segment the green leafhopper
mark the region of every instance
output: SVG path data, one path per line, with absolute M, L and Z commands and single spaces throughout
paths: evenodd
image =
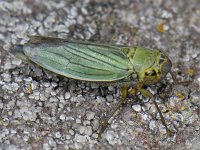
M 98 82 L 121 82 L 124 87 L 131 84 L 145 96 L 149 97 L 153 100 L 156 107 L 161 117 L 162 122 L 165 127 L 169 131 L 163 117 L 161 112 L 157 104 L 154 99 L 154 96 L 148 91 L 142 88 L 144 85 L 148 85 L 156 83 L 162 80 L 169 72 L 172 76 L 174 80 L 175 78 L 171 71 L 172 64 L 170 60 L 164 53 L 159 50 L 150 50 L 145 48 L 139 47 L 135 47 L 119 45 L 100 44 L 96 43 L 83 42 L 79 42 L 71 41 L 63 39 L 47 37 L 33 36 L 26 44 L 22 45 L 16 45 L 11 48 L 11 53 L 22 59 L 26 61 L 30 61 L 48 70 L 65 77 L 80 80 Z M 126 94 L 125 90 L 122 90 L 122 99 L 126 99 Z M 102 131 L 105 129 L 101 129 L 101 133 Z
M 35 36 L 37 37 L 32 37 L 30 41 L 24 45 L 17 45 L 12 48 L 11 52 L 19 56 L 23 59 L 29 60 L 44 68 L 53 72 L 64 76 L 70 78 L 87 81 L 104 82 L 123 81 L 130 82 L 134 81 L 138 81 L 144 85 L 152 84 L 158 82 L 166 76 L 166 74 L 170 72 L 171 68 L 171 62 L 168 57 L 158 50 L 154 50 L 154 51 L 139 47 L 133 47 L 118 45 L 108 45 L 92 43 L 67 41 L 68 40 L 53 38 L 45 37 L 39 37 Z

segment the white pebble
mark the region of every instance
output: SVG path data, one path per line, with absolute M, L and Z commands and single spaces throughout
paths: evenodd
M 71 139 L 71 135 L 67 134 L 66 137 L 67 140 Z
M 70 128 L 69 133 L 72 135 L 74 135 L 74 131 L 71 129 Z
M 92 124 L 91 123 L 89 120 L 85 120 L 84 122 L 83 120 L 83 125 L 87 126 L 88 125 Z
M 98 88 L 100 86 L 96 83 L 91 83 L 91 88 L 94 89 Z
M 80 134 L 83 134 L 84 133 L 86 128 L 83 126 L 79 126 L 79 130 L 78 128 Z
M 92 127 L 91 126 L 87 126 L 86 128 L 85 126 L 85 133 L 86 135 L 91 136 L 93 132 L 92 129 Z
M 76 123 L 80 124 L 81 123 L 81 119 L 77 118 L 76 121 Z
M 140 112 L 141 110 L 141 106 L 139 105 L 133 105 L 132 107 L 136 112 Z
M 2 76 L 4 81 L 6 82 L 10 82 L 11 80 L 11 75 L 6 73 L 4 73 L 0 76 Z
M 0 101 L 0 109 L 3 109 L 4 105 L 1 99 Z
M 22 78 L 20 77 L 16 77 L 15 80 L 15 82 L 21 82 L 22 80 Z
M 11 90 L 13 91 L 17 91 L 19 89 L 19 85 L 16 83 L 12 83 L 11 86 Z
M 61 137 L 61 133 L 60 132 L 56 132 L 55 135 L 56 138 L 60 138 Z
M 165 134 L 167 133 L 166 129 L 163 125 L 159 125 L 159 129 L 160 133 Z
M 153 120 L 151 120 L 149 124 L 149 128 L 152 130 L 154 130 L 156 127 L 156 122 Z
M 81 135 L 77 133 L 76 132 L 75 139 L 76 141 L 80 143 L 85 143 L 87 140 L 86 136 Z
M 32 90 L 35 90 L 37 88 L 38 84 L 36 81 L 33 81 L 31 84 Z
M 5 83 L 6 82 L 0 81 L 0 85 L 4 85 Z
M 70 98 L 71 96 L 70 92 L 66 92 L 65 94 L 65 98 L 66 100 Z
M 42 101 L 46 101 L 47 100 L 47 96 L 46 98 L 45 94 L 41 94 L 40 97 L 41 102 Z
M 42 84 L 46 87 L 49 87 L 50 85 L 50 83 L 48 82 L 46 82 Z
M 83 145 L 79 143 L 75 142 L 75 149 L 82 149 L 83 147 Z
M 23 62 L 21 61 L 23 60 L 15 58 L 12 60 L 12 64 L 15 65 L 19 65 Z
M 99 96 L 98 95 L 96 99 L 97 103 L 101 103 L 106 101 L 104 97 Z
M 81 11 L 84 15 L 88 15 L 88 13 L 87 8 L 86 10 L 83 6 L 81 9 Z
M 53 82 L 50 84 L 54 87 L 57 87 L 59 85 L 55 82 Z
M 115 91 L 115 88 L 112 86 L 108 86 L 108 90 L 111 91 Z
M 40 92 L 39 91 L 35 91 L 32 93 L 36 96 L 39 96 L 40 94 Z
M 51 95 L 54 96 L 57 94 L 56 91 L 51 91 Z
M 87 120 L 91 120 L 94 119 L 95 113 L 90 111 L 88 111 L 87 110 L 86 115 Z
M 26 78 L 24 78 L 24 81 L 29 82 L 33 81 L 32 80 L 32 78 L 30 77 Z
M 107 95 L 106 97 L 107 101 L 112 102 L 113 100 L 113 96 L 111 95 Z
M 47 139 L 50 146 L 52 147 L 56 147 L 57 143 L 55 141 L 52 137 L 48 137 Z
M 60 118 L 63 122 L 64 121 L 66 117 L 63 113 L 62 115 L 61 113 Z
M 48 143 L 44 143 L 43 145 L 43 149 L 46 150 L 50 150 L 51 148 L 49 144 Z
M 14 108 L 15 104 L 15 101 L 13 100 L 8 102 L 6 107 L 7 107 L 8 110 Z M 2 102 L 2 104 L 3 104 L 3 103 Z
M 26 106 L 22 106 L 20 109 L 20 113 L 24 113 L 28 112 L 28 107 Z
M 12 111 L 8 111 L 8 115 L 10 116 L 14 113 Z
M 147 120 L 148 119 L 148 115 L 143 113 L 138 113 L 142 115 L 141 116 L 143 120 Z
M 6 62 L 8 63 L 5 63 L 4 68 L 4 70 L 8 70 L 12 68 L 12 66 L 10 62 Z
M 32 94 L 28 95 L 29 99 L 34 99 L 36 97 Z
M 97 133 L 93 133 L 92 136 L 94 138 L 98 138 L 98 134 Z
M 109 144 L 114 145 L 118 143 L 118 139 L 117 141 L 118 137 L 117 133 L 116 133 L 112 131 L 108 131 L 106 135 L 106 138 L 109 143 Z
M 49 102 L 58 102 L 58 99 L 55 97 L 51 97 L 49 100 Z

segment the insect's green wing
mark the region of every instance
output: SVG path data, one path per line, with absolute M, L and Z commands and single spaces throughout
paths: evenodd
M 128 76 L 133 73 L 133 66 L 125 54 L 121 50 L 119 47 L 115 46 L 97 44 L 91 43 L 77 42 L 73 42 L 56 39 L 51 39 L 45 38 L 45 40 L 39 40 L 36 42 L 30 42 L 24 45 L 24 53 L 30 60 L 34 62 L 40 66 L 58 74 L 63 75 L 63 76 L 80 80 L 91 81 L 113 81 L 122 79 Z

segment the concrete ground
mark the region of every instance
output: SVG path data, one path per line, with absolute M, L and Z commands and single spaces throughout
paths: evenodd
M 199 88 L 200 82 L 200 4 L 199 0 L 166 0 L 149 0 L 137 1 L 125 0 L 121 1 L 109 0 L 95 1 L 89 0 L 78 1 L 68 0 L 51 0 L 47 1 L 31 0 L 5 1 L 1 0 L 0 5 L 0 115 L 0 149 L 95 149 L 122 149 L 126 150 L 161 149 L 181 149 L 200 150 L 200 92 Z M 28 35 L 37 35 L 59 37 L 70 39 L 92 41 L 103 43 L 120 44 L 144 47 L 154 49 L 161 49 L 172 60 L 173 66 L 173 70 L 179 80 L 194 80 L 188 86 L 178 85 L 174 85 L 170 74 L 161 82 L 155 85 L 152 85 L 146 89 L 150 91 L 157 97 L 157 101 L 162 111 L 169 128 L 175 132 L 172 136 L 168 135 L 161 122 L 158 112 L 150 99 L 143 97 L 139 92 L 135 96 L 129 95 L 127 99 L 127 103 L 120 112 L 111 118 L 110 124 L 102 135 L 101 139 L 97 138 L 101 126 L 100 119 L 115 108 L 120 98 L 120 87 L 114 85 L 102 86 L 97 83 L 91 83 L 78 81 L 61 77 L 32 64 L 27 64 L 9 54 L 11 44 L 24 44 L 29 39 Z

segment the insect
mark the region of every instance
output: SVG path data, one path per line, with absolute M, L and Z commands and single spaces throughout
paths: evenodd
M 145 96 L 146 96 L 152 99 L 160 115 L 163 124 L 168 132 L 170 132 L 167 126 L 160 110 L 155 100 L 153 95 L 148 91 L 142 88 L 144 86 L 156 83 L 161 81 L 169 72 L 176 83 L 176 79 L 171 70 L 172 64 L 170 60 L 164 53 L 159 50 L 150 50 L 145 48 L 139 47 L 135 47 L 119 45 L 100 44 L 96 43 L 82 42 L 71 41 L 63 39 L 49 37 L 33 36 L 26 44 L 22 45 L 16 45 L 11 48 L 11 53 L 22 59 L 26 61 L 30 61 L 48 70 L 65 77 L 80 80 L 96 82 L 117 82 L 121 83 L 122 87 L 122 98 L 119 108 L 123 101 L 126 97 L 127 93 L 127 85 L 131 85 Z M 108 120 L 103 121 L 104 124 L 100 132 L 104 132 Z

